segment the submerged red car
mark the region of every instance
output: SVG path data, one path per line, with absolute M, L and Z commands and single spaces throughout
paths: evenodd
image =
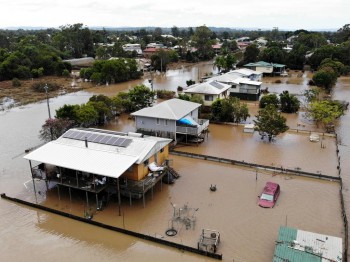
M 259 206 L 266 208 L 273 208 L 279 196 L 280 192 L 280 188 L 279 184 L 271 182 L 267 182 L 264 188 L 262 193 L 259 198 L 259 203 L 258 201 Z

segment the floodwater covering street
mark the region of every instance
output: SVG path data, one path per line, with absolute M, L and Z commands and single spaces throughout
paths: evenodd
M 118 216 L 117 203 L 110 203 L 106 209 L 95 214 L 94 220 L 183 244 L 196 247 L 201 228 L 218 229 L 222 235 L 218 253 L 223 253 L 223 261 L 272 261 L 279 226 L 286 225 L 308 231 L 345 238 L 339 196 L 340 182 L 298 177 L 239 167 L 231 165 L 171 155 L 173 167 L 182 175 L 173 185 L 156 186 L 152 200 L 150 193 L 146 195 L 146 208 L 142 207 L 142 200 L 135 200 L 131 207 L 127 198 L 122 200 L 122 216 Z M 2 261 L 93 261 L 214 261 L 212 259 L 170 248 L 78 222 L 39 210 L 0 200 L 0 252 Z M 263 142 L 257 134 L 244 134 L 242 126 L 210 124 L 207 140 L 198 146 L 180 146 L 177 150 L 217 156 L 293 169 L 300 168 L 305 171 L 337 176 L 336 139 L 325 135 L 323 141 L 325 148 L 321 148 L 319 143 L 309 143 L 308 134 L 292 131 L 277 137 L 274 143 Z M 9 196 L 35 202 L 29 164 L 23 157 L 25 149 L 37 146 L 42 143 L 37 136 L 41 127 L 48 115 L 46 101 L 0 112 L 0 193 L 5 193 Z M 37 199 L 39 203 L 66 212 L 82 216 L 85 208 L 84 196 L 74 191 L 72 202 L 64 189 L 59 200 L 56 187 L 46 192 L 45 183 L 36 182 L 38 192 Z M 178 86 L 185 86 L 188 79 L 197 80 L 200 76 L 213 71 L 212 63 L 204 63 L 193 66 L 169 71 L 165 74 L 153 76 L 155 89 L 164 89 L 176 91 Z M 91 95 L 101 93 L 112 96 L 119 91 L 127 90 L 140 83 L 150 86 L 147 76 L 142 80 L 107 86 L 102 86 L 50 99 L 51 112 L 65 104 L 76 104 L 85 103 Z M 347 132 L 350 128 L 350 116 L 347 114 L 340 119 L 337 129 L 347 215 L 350 216 L 350 162 L 344 160 L 350 158 L 350 138 Z M 178 224 L 174 225 L 180 233 L 172 238 L 164 235 L 173 214 L 173 203 L 179 208 L 185 205 L 193 208 L 197 223 L 189 230 Z M 264 209 L 257 206 L 257 198 L 267 180 L 281 184 L 281 195 L 274 209 Z M 298 94 L 307 87 L 308 75 L 303 74 L 298 83 L 264 83 L 263 87 L 268 86 L 270 92 L 281 92 L 285 90 Z M 334 91 L 333 98 L 350 101 L 350 78 L 340 78 Z M 123 116 L 109 124 L 106 128 L 121 131 L 135 131 L 133 121 Z M 300 114 L 288 115 L 288 124 L 291 128 L 309 130 L 316 127 L 304 122 Z M 217 191 L 212 193 L 209 189 L 211 184 L 217 185 Z M 256 113 L 257 106 L 250 102 L 249 107 Z

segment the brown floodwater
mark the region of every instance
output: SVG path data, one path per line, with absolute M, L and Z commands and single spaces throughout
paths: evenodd
M 255 170 L 243 169 L 228 165 L 179 157 L 170 154 L 175 169 L 182 175 L 174 185 L 155 188 L 153 200 L 150 193 L 146 195 L 146 208 L 142 208 L 142 201 L 134 201 L 131 208 L 127 199 L 123 199 L 122 208 L 123 216 L 118 216 L 117 204 L 112 202 L 104 211 L 95 214 L 94 219 L 143 233 L 196 247 L 201 228 L 218 229 L 222 235 L 218 253 L 222 253 L 224 261 L 271 261 L 279 226 L 286 225 L 308 231 L 344 237 L 340 210 L 339 183 L 279 175 L 259 171 L 256 181 Z M 214 260 L 152 243 L 87 225 L 51 214 L 5 201 L 0 199 L 0 252 L 2 261 L 63 261 L 109 261 L 113 260 L 126 261 L 212 261 Z M 261 140 L 258 134 L 244 134 L 241 126 L 211 125 L 208 137 L 202 145 L 190 147 L 186 146 L 177 149 L 221 156 L 228 158 L 291 168 L 299 167 L 303 170 L 333 175 L 337 174 L 336 166 L 335 139 L 326 136 L 323 141 L 326 147 L 321 149 L 320 143 L 310 143 L 306 134 L 290 132 L 280 136 L 272 143 Z M 39 145 L 38 133 L 47 115 L 46 101 L 0 112 L 0 191 L 12 196 L 35 202 L 28 162 L 22 158 L 25 149 Z M 73 193 L 73 202 L 69 202 L 69 194 L 63 190 L 60 201 L 55 188 L 46 193 L 45 183 L 37 182 L 38 191 L 37 202 L 82 216 L 85 208 L 85 198 L 77 192 Z M 161 89 L 176 90 L 178 85 L 185 85 L 186 80 L 193 79 L 212 70 L 212 64 L 202 64 L 198 67 L 170 70 L 165 74 L 154 77 L 154 88 Z M 350 144 L 348 132 L 350 125 L 349 115 L 344 115 L 337 127 L 346 206 L 349 217 L 350 186 L 349 171 Z M 173 212 L 172 203 L 180 207 L 185 204 L 196 209 L 194 213 L 196 220 L 195 227 L 188 230 L 178 222 L 174 225 L 179 231 L 178 235 L 170 239 L 165 234 Z M 282 192 L 275 209 L 262 209 L 257 206 L 257 197 L 266 181 L 273 181 L 281 184 Z M 50 99 L 51 112 L 65 104 L 85 103 L 92 94 L 88 92 L 80 92 Z M 350 101 L 350 82 L 348 78 L 343 78 L 338 81 L 333 97 Z M 123 116 L 110 123 L 107 128 L 115 130 L 135 131 L 133 121 Z M 133 87 L 128 84 L 93 88 L 92 92 L 112 95 L 117 92 Z M 302 115 L 296 114 L 288 117 L 288 122 L 299 128 L 309 130 L 316 127 L 303 119 Z M 294 85 L 285 83 L 277 84 L 267 83 L 282 92 L 286 88 L 295 89 Z M 210 184 L 216 184 L 218 189 L 215 193 L 209 190 Z M 307 77 L 299 89 L 306 88 Z M 257 111 L 257 106 L 251 103 L 250 108 Z

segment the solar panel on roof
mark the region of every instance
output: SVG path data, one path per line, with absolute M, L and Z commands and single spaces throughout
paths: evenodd
M 89 140 L 89 138 L 94 134 L 90 133 L 87 133 L 86 131 L 85 135 L 85 139 L 86 138 L 88 142 Z
M 88 141 L 91 142 L 95 141 L 93 140 L 99 135 L 95 134 L 90 134 L 92 135 L 88 137 Z
M 105 143 L 108 145 L 113 145 L 113 143 L 117 141 L 119 138 L 117 137 L 110 137 L 112 138 Z
M 122 139 L 123 138 L 117 138 L 117 141 L 116 139 L 112 145 L 114 146 L 118 146 L 120 142 Z
M 225 87 L 217 82 L 211 82 L 210 85 L 211 85 L 219 89 L 221 89 Z
M 102 135 L 98 135 L 94 140 L 93 142 L 98 143 L 106 136 Z
M 65 138 L 69 138 L 69 136 L 74 132 L 72 130 L 68 130 L 63 136 Z
M 70 138 L 75 139 L 82 133 L 79 131 L 74 131 L 74 132 L 71 136 Z
M 76 134 L 75 130 L 74 132 L 73 130 L 67 137 L 72 139 Z
M 126 139 L 119 145 L 122 147 L 126 147 L 130 144 L 132 140 L 130 139 Z
M 106 144 L 106 142 L 112 137 L 108 136 L 104 136 L 104 138 L 98 143 L 105 144 Z
M 80 140 L 85 140 L 86 134 L 85 132 L 80 132 L 75 138 L 75 139 Z

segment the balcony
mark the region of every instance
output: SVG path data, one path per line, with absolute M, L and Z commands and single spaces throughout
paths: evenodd
M 182 134 L 193 135 L 197 136 L 207 129 L 209 125 L 209 120 L 205 119 L 198 119 L 197 122 L 199 124 L 198 126 L 186 125 L 181 125 L 177 124 L 176 127 L 176 133 Z

